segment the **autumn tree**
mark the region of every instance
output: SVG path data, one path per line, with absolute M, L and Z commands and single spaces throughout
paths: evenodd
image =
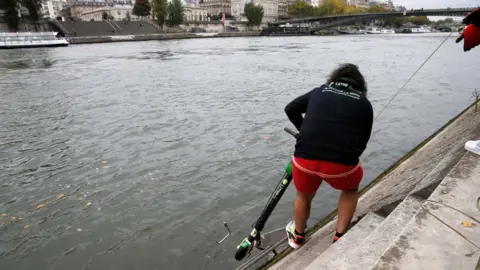
M 374 5 L 370 7 L 366 10 L 370 13 L 378 13 L 387 12 L 391 11 L 391 10 L 385 7 L 377 5 Z
M 295 17 L 299 17 L 312 16 L 314 15 L 314 8 L 307 2 L 302 0 L 298 0 L 294 2 L 288 7 L 288 15 Z
M 401 16 L 400 18 L 398 17 L 396 18 L 395 18 L 393 22 L 393 26 L 397 27 L 395 28 L 399 28 L 404 24 L 404 20 Z
M 41 11 L 42 4 L 41 0 L 22 0 L 22 5 L 28 9 L 30 19 L 32 19 L 36 31 L 38 31 L 37 21 L 41 19 L 42 16 Z
M 4 10 L 3 18 L 9 29 L 14 31 L 18 30 L 19 25 L 20 23 L 20 19 L 18 15 L 19 8 L 18 4 L 16 0 L 0 0 L 0 9 Z
M 443 21 L 446 23 L 450 24 L 454 22 L 453 18 L 447 18 Z
M 184 17 L 184 8 L 181 0 L 173 0 L 168 4 L 167 9 L 167 23 L 171 26 L 176 26 L 180 25 L 183 21 Z
M 7 25 L 10 30 L 17 31 L 20 23 L 20 19 L 19 15 L 20 7 L 25 7 L 28 11 L 28 16 L 33 22 L 36 30 L 38 31 L 37 21 L 42 18 L 41 9 L 42 4 L 42 0 L 0 0 L 0 10 L 3 10 L 3 20 Z
M 319 16 L 350 13 L 351 14 L 361 13 L 364 12 L 364 9 L 354 6 L 347 6 L 343 0 L 324 0 L 322 4 L 317 7 L 314 7 L 307 2 L 303 0 L 298 0 L 291 4 L 288 8 L 288 15 L 296 17 Z
M 366 10 L 360 7 L 354 6 L 346 6 L 344 12 L 345 13 L 349 14 L 353 14 L 364 13 L 365 11 Z
M 431 22 L 428 18 L 427 16 L 416 16 L 414 17 L 410 17 L 409 20 L 412 23 L 418 26 L 419 25 L 427 25 L 431 24 Z
M 167 15 L 167 6 L 168 8 L 167 1 L 165 0 L 154 0 L 152 1 L 153 7 L 153 14 L 154 16 L 161 28 L 163 28 Z
M 132 11 L 133 14 L 139 17 L 144 17 L 150 15 L 151 10 L 151 6 L 149 2 L 149 0 L 136 0 Z
M 340 0 L 324 0 L 322 4 L 318 7 L 327 14 L 342 14 L 345 12 L 346 8 L 344 1 Z
M 245 3 L 244 12 L 246 17 L 249 23 L 249 24 L 253 25 L 258 26 L 260 25 L 263 19 L 264 14 L 264 10 L 263 6 L 259 5 L 254 4 L 256 3 L 251 2 L 246 4 Z

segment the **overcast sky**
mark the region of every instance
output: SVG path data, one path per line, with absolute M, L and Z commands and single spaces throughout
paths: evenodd
M 419 0 L 393 0 L 394 5 L 399 6 L 397 5 L 405 6 L 410 9 L 411 8 L 440 8 L 453 7 L 451 8 L 458 7 L 476 7 L 480 6 L 480 0 Z

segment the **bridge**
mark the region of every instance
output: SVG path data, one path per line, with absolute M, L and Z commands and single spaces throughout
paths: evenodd
M 422 9 L 401 11 L 397 11 L 374 13 L 370 13 L 344 14 L 321 16 L 298 18 L 279 21 L 269 23 L 269 28 L 272 28 L 289 23 L 290 24 L 309 23 L 313 24 L 311 28 L 308 31 L 312 33 L 316 31 L 342 25 L 350 24 L 357 21 L 373 20 L 392 17 L 415 16 L 464 16 L 474 9 L 474 7 L 470 8 L 457 8 L 435 9 Z
M 325 21 L 342 20 L 352 18 L 356 19 L 371 18 L 375 19 L 389 17 L 414 16 L 464 16 L 476 7 L 472 7 L 470 8 L 458 8 L 436 9 L 428 9 L 406 10 L 405 12 L 399 11 L 372 13 L 343 14 L 322 16 L 308 17 L 291 19 L 273 22 L 269 23 L 269 25 L 279 25 L 289 23 L 295 23 L 318 22 Z

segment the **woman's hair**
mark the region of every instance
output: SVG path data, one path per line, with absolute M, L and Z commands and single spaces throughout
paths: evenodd
M 354 64 L 348 63 L 339 65 L 335 70 L 332 71 L 327 80 L 327 84 L 338 81 L 344 81 L 348 83 L 351 83 L 354 88 L 366 94 L 367 92 L 367 84 L 363 76 L 359 70 L 358 66 Z

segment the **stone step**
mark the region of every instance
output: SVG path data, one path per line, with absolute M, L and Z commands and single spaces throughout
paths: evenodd
M 305 244 L 303 247 L 298 250 L 294 250 L 288 254 L 281 260 L 267 269 L 271 270 L 283 270 L 287 269 L 291 270 L 298 269 L 303 269 L 314 260 L 324 252 L 332 244 L 332 240 L 335 233 L 336 219 L 335 219 L 314 233 Z
M 427 210 L 421 209 L 410 221 L 401 233 L 385 251 L 372 267 L 366 269 L 377 270 L 389 269 L 408 270 L 414 269 L 423 270 L 427 270 L 434 269 L 439 270 L 462 269 L 476 269 L 476 264 L 479 259 L 479 248 L 462 235 L 456 232 L 434 216 L 430 215 Z M 480 230 L 477 226 L 471 229 L 475 234 L 480 235 Z
M 351 252 L 337 254 L 338 259 L 332 261 L 328 261 L 324 269 L 341 269 L 362 270 L 369 269 L 390 245 L 395 239 L 398 234 L 402 231 L 405 226 L 420 209 L 424 200 L 413 196 L 408 196 L 396 207 L 374 231 L 360 243 L 356 249 Z
M 480 227 L 478 223 L 480 219 L 480 212 L 477 207 L 480 191 L 480 156 L 467 153 L 431 195 L 416 215 L 410 220 L 402 231 L 370 269 L 406 269 L 476 269 L 480 256 Z
M 364 217 L 333 245 L 323 252 L 319 258 L 314 258 L 313 262 L 306 267 L 305 270 L 330 269 L 338 269 L 330 266 L 338 264 L 335 263 L 340 263 L 344 260 L 343 256 L 338 256 L 341 254 L 349 254 L 359 246 L 361 242 L 375 230 L 382 222 L 385 218 L 373 212 L 371 212 Z

